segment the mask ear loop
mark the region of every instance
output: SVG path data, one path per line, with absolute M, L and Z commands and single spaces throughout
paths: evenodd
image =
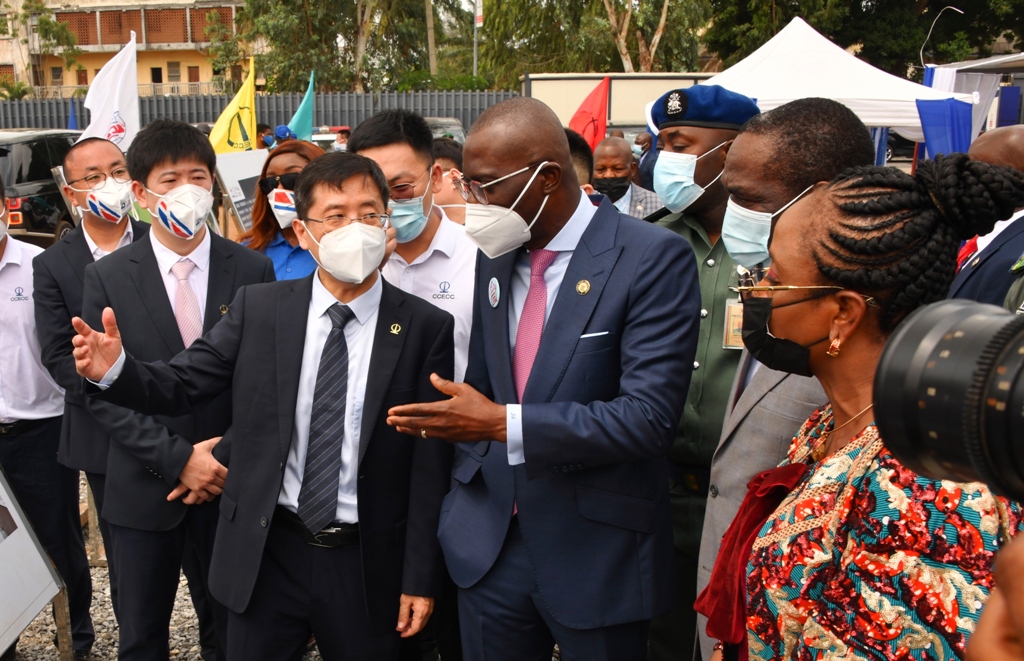
M 782 213 L 787 209 L 798 201 L 809 191 L 813 189 L 816 184 L 812 184 L 806 188 L 794 198 L 782 207 L 777 211 L 771 215 L 773 219 L 774 218 Z
M 548 161 L 544 161 L 538 166 L 528 182 L 514 202 L 509 211 L 514 210 L 518 203 L 532 185 L 542 168 L 550 162 Z M 545 206 L 549 196 L 545 196 L 541 206 L 534 218 L 523 232 L 526 233 L 531 232 L 530 231 L 542 212 Z

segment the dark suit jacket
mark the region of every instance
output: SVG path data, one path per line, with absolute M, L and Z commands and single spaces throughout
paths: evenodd
M 234 299 L 224 320 L 198 342 L 168 363 L 146 364 L 129 357 L 118 380 L 101 397 L 147 413 L 181 414 L 210 399 L 230 393 L 233 409 L 231 466 L 220 504 L 220 518 L 211 565 L 210 588 L 214 596 L 237 613 L 245 610 L 254 586 L 280 490 L 292 438 L 307 315 L 314 275 L 307 278 L 243 288 Z M 384 282 L 364 404 L 357 489 L 365 597 L 371 622 L 378 631 L 394 630 L 400 593 L 435 597 L 440 589 L 441 557 L 436 534 L 440 504 L 450 481 L 451 447 L 437 439 L 418 439 L 399 433 L 385 423 L 389 407 L 444 398 L 429 382 L 431 371 L 451 379 L 454 371 L 453 320 L 451 315 Z
M 1011 273 L 1011 268 L 1024 254 L 1024 214 L 1002 230 L 998 236 L 983 250 L 969 261 L 956 277 L 951 286 L 948 298 L 967 299 L 1002 306 L 1007 293 L 1016 279 L 1016 275 Z
M 574 628 L 592 628 L 652 618 L 671 609 L 675 598 L 674 563 L 667 457 L 683 407 L 696 349 L 700 302 L 695 259 L 689 243 L 671 232 L 618 213 L 605 198 L 574 252 L 545 328 L 523 399 L 522 412 L 525 464 L 510 468 L 506 444 L 487 441 L 457 446 L 453 471 L 454 487 L 443 503 L 439 535 L 451 576 L 460 587 L 470 588 L 490 570 L 502 547 L 516 500 L 519 523 L 544 603 L 559 623 Z M 511 360 L 508 313 L 510 285 L 517 252 L 493 260 L 479 256 L 467 382 L 500 404 L 517 403 Z M 498 285 L 498 303 L 493 308 L 486 295 L 493 279 Z
M 82 300 L 85 268 L 94 262 L 81 224 L 33 259 L 35 316 L 42 362 L 53 378 L 65 391 L 65 405 L 58 456 L 59 463 L 74 469 L 102 474 L 106 472 L 109 439 L 107 434 L 86 409 L 81 380 L 75 369 L 71 341 L 75 334 L 70 318 L 82 315 Z M 129 219 L 132 224 L 133 242 L 146 238 L 150 225 Z
M 654 192 L 653 179 L 653 171 L 659 155 L 659 152 L 656 147 L 655 142 L 644 159 L 643 157 L 638 169 L 639 181 L 640 186 L 650 191 Z
M 231 423 L 231 399 L 229 391 L 174 416 L 151 417 L 89 397 L 86 403 L 92 416 L 110 436 L 103 517 L 114 524 L 144 530 L 169 530 L 183 521 L 188 507 L 179 501 L 167 502 L 166 497 L 176 484 L 195 443 L 223 435 Z M 101 313 L 108 305 L 115 311 L 125 350 L 142 361 L 167 361 L 185 349 L 149 239 L 124 248 L 87 267 L 82 318 L 95 328 L 102 328 Z M 211 241 L 204 333 L 219 323 L 236 292 L 244 285 L 274 281 L 273 263 L 261 254 L 213 234 Z M 218 450 L 217 456 L 225 464 L 230 445 L 229 439 Z

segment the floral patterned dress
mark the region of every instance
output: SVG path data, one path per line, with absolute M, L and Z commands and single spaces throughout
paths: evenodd
M 807 462 L 809 472 L 764 524 L 755 542 L 747 573 L 747 629 L 750 658 L 767 660 L 902 659 L 947 661 L 961 658 L 992 587 L 993 559 L 1007 531 L 1018 532 L 1022 526 L 1020 506 L 995 496 L 981 483 L 965 484 L 925 479 L 901 465 L 884 446 L 873 423 L 841 450 L 816 463 L 810 455 L 832 428 L 832 411 L 829 405 L 815 412 L 802 427 L 783 463 Z

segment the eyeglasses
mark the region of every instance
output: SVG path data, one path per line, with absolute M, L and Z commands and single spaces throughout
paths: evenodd
M 77 191 L 90 190 L 96 190 L 102 187 L 109 176 L 117 183 L 123 184 L 131 182 L 131 178 L 126 167 L 119 167 L 108 173 L 96 172 L 72 181 L 67 182 L 68 186 Z M 86 189 L 78 189 L 71 185 L 75 183 L 84 181 L 87 187 Z
M 767 268 L 759 267 L 749 270 L 742 266 L 737 266 L 739 277 L 739 286 L 728 288 L 732 291 L 739 293 L 742 300 L 747 300 L 761 292 L 769 294 L 779 291 L 799 290 L 840 291 L 847 289 L 840 286 L 816 285 L 805 286 L 793 285 L 759 285 L 753 284 L 763 280 L 767 272 Z M 878 302 L 874 297 L 854 292 L 863 297 L 866 305 L 877 308 Z M 822 292 L 821 296 L 828 295 Z
M 407 200 L 415 197 L 415 189 L 418 187 L 424 176 L 429 174 L 430 170 L 429 168 L 413 183 L 409 183 L 397 184 L 389 187 L 391 198 L 397 200 Z
M 308 218 L 302 219 L 306 222 L 322 223 L 325 233 L 329 233 L 355 222 L 373 226 L 378 225 L 383 229 L 387 228 L 390 217 L 388 214 L 382 214 L 370 213 L 357 218 L 351 218 L 341 215 L 333 215 L 320 219 Z
M 295 184 L 300 173 L 295 172 L 279 175 L 266 177 L 259 180 L 258 185 L 264 195 L 269 195 L 272 191 L 280 186 L 288 190 L 294 190 Z
M 460 172 L 457 176 L 453 174 L 452 179 L 456 189 L 466 202 L 470 202 L 470 193 L 481 205 L 488 205 L 489 203 L 485 189 L 496 184 L 529 171 L 543 163 L 533 163 L 516 171 L 491 181 L 484 184 L 474 180 L 468 180 Z

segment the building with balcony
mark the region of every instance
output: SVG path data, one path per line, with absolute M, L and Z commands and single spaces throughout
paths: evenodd
M 90 85 L 99 71 L 129 40 L 131 31 L 135 31 L 138 45 L 137 64 L 140 95 L 184 95 L 217 93 L 221 89 L 214 81 L 217 76 L 238 76 L 241 67 L 232 72 L 214 71 L 208 59 L 210 42 L 206 34 L 207 16 L 211 13 L 233 35 L 237 6 L 218 2 L 169 3 L 156 0 L 136 1 L 129 5 L 108 0 L 86 0 L 77 4 L 49 5 L 56 20 L 69 26 L 82 53 L 68 69 L 60 56 L 41 52 L 38 35 L 30 34 L 24 39 L 26 27 L 9 20 L 8 35 L 0 35 L 0 77 L 23 81 L 35 87 L 37 96 L 70 96 Z

